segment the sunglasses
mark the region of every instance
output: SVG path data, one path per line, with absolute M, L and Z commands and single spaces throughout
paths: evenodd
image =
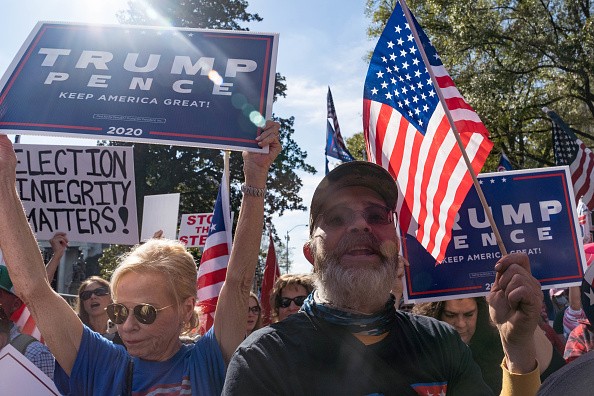
M 296 306 L 301 307 L 307 297 L 308 296 L 298 296 L 294 298 L 282 297 L 281 297 L 280 301 L 279 306 L 283 308 L 288 308 L 291 304 L 292 301 Z
M 142 324 L 152 324 L 156 319 L 158 312 L 173 306 L 172 304 L 162 308 L 156 308 L 152 305 L 148 304 L 138 304 L 132 309 L 134 317 Z M 105 309 L 109 319 L 114 323 L 119 325 L 124 323 L 130 314 L 130 310 L 125 305 L 117 303 L 113 303 L 108 305 Z
M 325 225 L 331 228 L 337 228 L 344 227 L 351 224 L 355 220 L 355 216 L 358 212 L 369 225 L 386 225 L 392 223 L 393 219 L 391 210 L 386 207 L 377 205 L 373 205 L 361 210 L 353 210 L 345 206 L 337 206 L 320 215 L 323 217 L 323 221 Z
M 248 313 L 258 314 L 261 310 L 262 309 L 258 306 L 254 306 L 252 307 L 248 307 Z
M 80 293 L 80 299 L 84 301 L 89 300 L 94 293 L 97 296 L 104 296 L 109 295 L 110 292 L 108 287 L 100 287 L 93 290 L 84 291 Z

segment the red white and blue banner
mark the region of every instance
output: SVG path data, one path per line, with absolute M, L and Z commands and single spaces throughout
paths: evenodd
M 272 111 L 278 35 L 252 32 L 114 25 L 91 25 L 39 22 L 0 81 L 0 129 L 19 134 L 47 135 L 207 147 L 237 150 L 262 151 L 255 140 Z
M 529 255 L 533 275 L 540 281 L 543 288 L 575 286 L 581 283 L 586 264 L 569 169 L 565 166 L 480 174 L 479 181 L 508 253 L 522 251 Z M 471 188 L 456 217 L 452 232 L 452 238 L 447 248 L 445 258 L 439 263 L 426 251 L 414 237 L 407 235 L 404 254 L 411 264 L 406 269 L 406 287 L 405 294 L 407 301 L 432 301 L 486 295 L 490 289 L 495 277 L 494 265 L 501 256 L 491 228 L 475 189 Z

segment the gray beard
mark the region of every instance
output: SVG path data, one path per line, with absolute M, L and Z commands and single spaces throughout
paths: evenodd
M 359 312 L 368 311 L 368 307 L 375 307 L 374 312 L 381 310 L 387 301 L 387 297 L 396 279 L 398 255 L 385 255 L 380 253 L 382 264 L 379 268 L 370 268 L 365 266 L 344 268 L 340 263 L 340 258 L 342 254 L 334 252 L 321 255 L 314 254 L 316 263 L 315 281 L 318 297 L 336 307 Z M 346 251 L 346 246 L 351 245 L 350 241 L 341 241 L 338 251 Z

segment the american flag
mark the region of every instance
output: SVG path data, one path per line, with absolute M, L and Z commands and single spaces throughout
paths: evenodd
M 214 316 L 219 294 L 226 277 L 227 268 L 232 241 L 231 234 L 231 222 L 228 189 L 225 176 L 223 176 L 219 189 L 209 232 L 207 237 L 202 255 L 198 272 L 197 287 L 197 305 L 201 311 L 200 320 L 199 333 L 203 335 L 208 331 L 214 322 Z
M 574 191 L 576 199 L 582 198 L 584 202 L 590 210 L 594 210 L 594 185 L 591 180 L 594 172 L 594 154 L 585 145 L 555 112 L 548 109 L 544 109 L 552 122 L 553 145 L 556 165 L 569 165 Z
M 347 162 L 354 161 L 355 159 L 348 150 L 342 137 L 330 88 L 328 86 L 327 101 L 327 133 L 325 155 L 339 160 L 343 162 Z M 329 171 L 327 158 L 326 160 L 326 175 Z
M 408 19 L 399 0 L 373 52 L 365 84 L 363 113 L 364 131 L 369 159 L 387 169 L 398 182 L 399 194 L 398 207 L 400 226 L 403 231 L 414 236 L 438 262 L 442 261 L 451 236 L 451 231 L 455 217 L 472 183 L 472 179 L 456 140 L 446 113 L 446 105 L 458 131 L 475 173 L 479 173 L 492 147 L 488 132 L 472 108 L 459 93 L 443 65 L 438 54 L 412 15 Z M 415 27 L 423 47 L 420 47 L 411 30 L 411 24 Z M 438 90 L 442 93 L 445 103 L 441 103 L 438 97 Z M 437 85 L 435 87 L 427 66 L 434 75 Z M 424 51 L 428 64 L 423 60 L 422 51 Z
M 271 232 L 269 234 L 269 245 L 268 249 L 260 294 L 260 301 L 262 309 L 262 325 L 266 326 L 266 325 L 270 324 L 271 318 L 270 296 L 276 280 L 280 275 L 280 271 Z
M 15 324 L 21 333 L 30 335 L 34 337 L 41 342 L 44 342 L 40 331 L 36 325 L 35 321 L 26 305 L 22 303 L 21 307 L 12 313 L 9 319 Z M 4 267 L 3 270 L 7 274 L 8 274 L 1 250 L 0 251 L 0 266 Z M 10 292 L 13 292 L 12 286 Z

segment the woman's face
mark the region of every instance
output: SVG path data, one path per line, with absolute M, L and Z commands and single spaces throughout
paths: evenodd
M 295 284 L 291 284 L 283 288 L 280 293 L 281 301 L 284 299 L 293 299 L 297 297 L 302 297 L 304 298 L 308 296 L 306 289 L 301 285 Z M 298 312 L 302 305 L 297 305 L 294 301 L 290 301 L 286 300 L 290 305 L 286 307 L 279 306 L 278 311 L 278 320 L 281 321 L 285 319 L 289 316 L 294 314 Z
M 260 314 L 260 307 L 257 300 L 254 297 L 250 296 L 249 301 L 247 324 L 246 330 L 247 334 L 251 333 L 254 329 Z
M 477 323 L 478 309 L 477 304 L 474 298 L 466 298 L 464 299 L 450 300 L 446 302 L 442 315 L 440 319 L 441 320 L 453 326 L 458 332 L 464 343 L 469 344 L 475 332 Z
M 183 320 L 189 319 L 189 313 L 193 308 L 193 304 L 184 302 L 181 306 L 176 306 L 174 296 L 168 291 L 169 285 L 164 275 L 156 273 L 144 273 L 130 272 L 121 277 L 116 289 L 117 303 L 124 305 L 128 310 L 128 316 L 125 321 L 117 326 L 119 334 L 123 341 L 130 355 L 152 361 L 163 361 L 168 359 L 178 351 L 181 345 L 179 338 Z M 133 309 L 140 304 L 150 304 L 158 310 L 155 321 L 150 324 L 143 324 L 134 316 Z M 185 313 L 181 313 L 182 308 Z
M 95 317 L 106 316 L 105 308 L 111 301 L 111 297 L 109 291 L 109 287 L 96 282 L 92 282 L 86 286 L 82 292 L 80 297 L 83 303 L 83 307 L 89 316 L 90 318 Z M 91 296 L 87 300 L 83 299 L 85 292 L 94 292 L 92 293 L 85 293 Z M 105 295 L 97 295 L 97 293 L 103 294 Z M 105 323 L 107 323 L 107 319 L 105 319 Z M 107 294 L 104 294 L 106 290 Z

